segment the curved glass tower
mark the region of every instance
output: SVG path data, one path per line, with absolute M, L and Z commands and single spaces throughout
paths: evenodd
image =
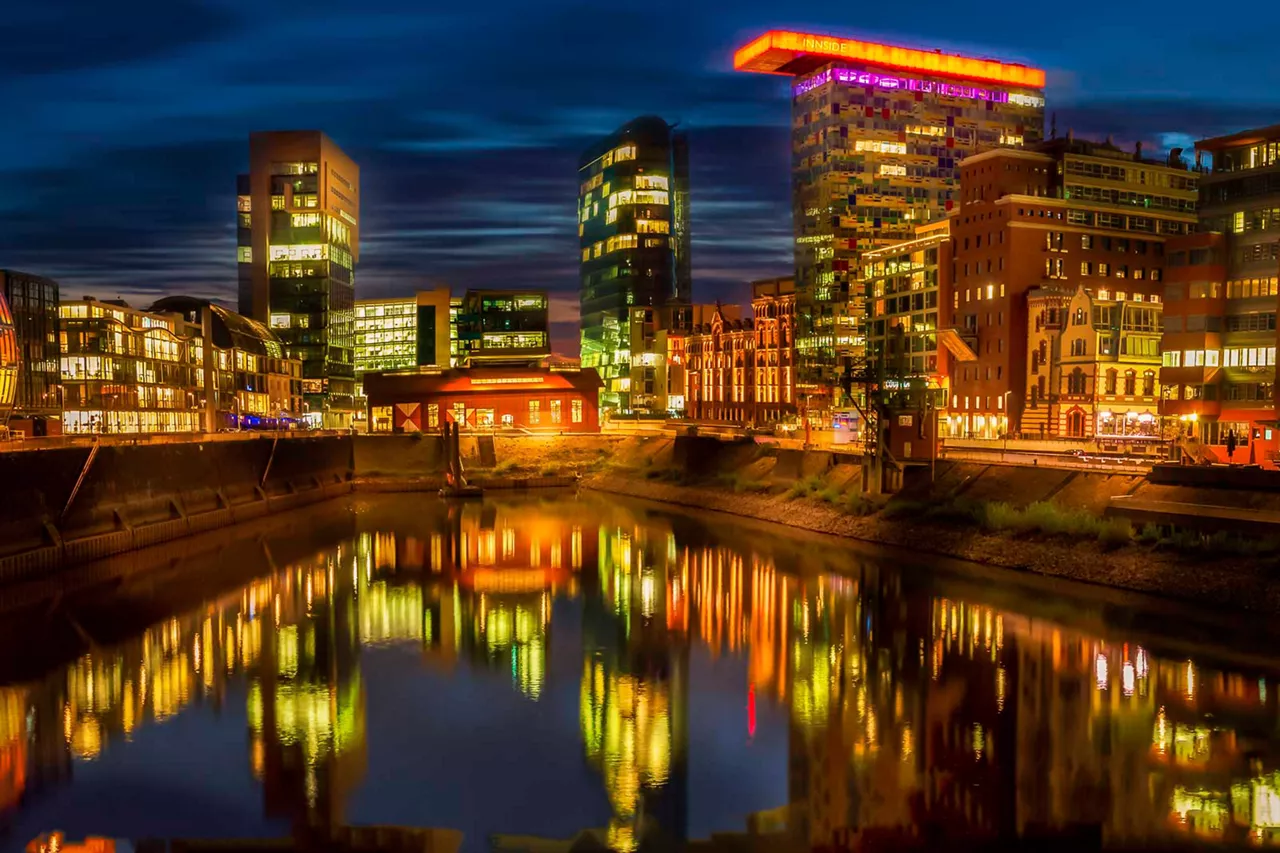
M 19 362 L 19 352 L 16 333 L 11 312 L 3 294 L 0 292 L 0 427 L 4 427 L 13 406 L 16 397 Z
M 665 414 L 669 408 L 666 392 L 660 385 L 662 360 L 666 357 L 657 332 L 685 328 L 691 291 L 687 137 L 661 118 L 648 115 L 634 120 L 586 150 L 579 164 L 580 195 L 578 209 L 581 262 L 580 308 L 582 366 L 596 369 L 604 383 L 601 407 L 624 414 Z

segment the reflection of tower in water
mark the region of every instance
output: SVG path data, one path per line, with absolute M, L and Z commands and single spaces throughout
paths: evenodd
M 584 607 L 585 657 L 580 696 L 580 719 L 587 762 L 600 773 L 613 813 L 608 829 L 608 844 L 619 851 L 685 842 L 688 830 L 688 752 L 687 747 L 688 643 L 681 633 L 681 598 L 688 595 L 687 577 L 682 576 L 673 539 L 645 539 L 637 527 L 635 535 L 621 529 L 609 530 L 601 526 L 598 539 L 598 594 L 587 595 Z
M 433 629 L 428 646 L 430 656 L 448 661 L 464 655 L 492 669 L 510 672 L 513 685 L 532 700 L 541 697 L 547 675 L 552 604 L 560 593 L 574 595 L 583 557 L 582 528 L 562 516 L 545 513 L 527 504 L 451 504 L 444 530 L 433 534 L 425 555 L 425 571 L 439 580 L 428 594 L 428 619 Z
M 847 842 L 854 832 L 892 831 L 911 826 L 918 808 L 920 781 L 920 646 L 914 639 L 924 618 L 901 593 L 899 576 L 864 565 L 847 577 L 829 575 L 803 580 L 793 591 L 785 636 L 789 644 L 789 702 L 791 714 L 791 832 L 796 841 L 813 847 Z
M 253 771 L 263 782 L 267 814 L 291 818 L 296 833 L 327 832 L 342 824 L 343 803 L 365 770 L 364 693 L 359 671 L 359 636 L 362 621 L 356 612 L 360 564 L 351 548 L 340 548 L 320 560 L 290 568 L 276 578 L 274 602 L 262 628 L 262 652 L 249 686 L 248 710 Z

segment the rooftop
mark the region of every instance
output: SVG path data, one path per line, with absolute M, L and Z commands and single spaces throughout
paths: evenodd
M 1280 140 L 1280 124 L 1266 127 L 1250 129 L 1227 135 L 1202 140 L 1196 143 L 1196 149 L 1203 151 L 1217 151 L 1240 146 Z
M 795 76 L 809 73 L 837 58 L 934 75 L 1036 89 L 1042 89 L 1045 84 L 1045 71 L 1024 65 L 946 53 L 829 36 L 774 30 L 765 33 L 737 51 L 734 56 L 734 70 Z

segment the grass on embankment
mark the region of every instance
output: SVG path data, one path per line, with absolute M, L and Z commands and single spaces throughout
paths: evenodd
M 1229 556 L 1256 557 L 1280 553 L 1280 539 L 1247 537 L 1223 531 L 1212 534 L 1191 530 L 1166 530 L 1150 523 L 1137 530 L 1128 519 L 1100 516 L 1086 510 L 1065 507 L 1049 502 L 1036 502 L 1022 508 L 998 501 L 968 501 L 961 498 L 923 502 L 889 499 L 879 511 L 882 518 L 889 519 L 922 518 L 954 526 L 974 526 L 988 533 L 1021 537 L 1069 538 L 1075 541 L 1094 540 L 1105 550 L 1137 545 L 1214 557 Z
M 787 501 L 817 501 L 850 516 L 893 523 L 925 522 L 1009 537 L 1096 541 L 1102 550 L 1114 550 L 1130 545 L 1200 557 L 1260 557 L 1280 555 L 1280 539 L 1251 537 L 1225 532 L 1208 534 L 1192 530 L 1168 530 L 1149 524 L 1137 529 L 1127 519 L 1102 516 L 1084 509 L 1068 507 L 1050 502 L 1035 502 L 1023 508 L 1001 501 L 978 501 L 949 497 L 921 500 L 866 495 L 856 488 L 846 491 L 823 476 L 808 476 L 784 486 L 740 472 L 723 473 L 713 476 L 695 477 L 676 467 L 647 466 L 638 469 L 607 465 L 602 467 L 613 473 L 689 487 L 714 488 L 741 494 L 780 497 Z

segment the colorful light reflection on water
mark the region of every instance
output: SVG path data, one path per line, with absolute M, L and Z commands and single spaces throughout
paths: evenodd
M 780 849 L 936 826 L 965 836 L 1007 836 L 1067 825 L 1094 824 L 1109 845 L 1184 840 L 1273 844 L 1280 826 L 1280 769 L 1272 669 L 1223 665 L 1230 649 L 1190 650 L 1175 637 L 1131 636 L 1088 606 L 1088 592 L 1069 604 L 952 572 L 940 573 L 834 542 L 587 495 L 447 505 L 422 497 L 389 496 L 330 507 L 323 523 L 268 534 L 237 547 L 257 578 L 48 670 L 44 677 L 0 687 L 0 801 L 12 845 L 57 828 L 69 837 L 266 836 L 331 832 L 350 823 L 445 827 L 462 832 L 466 850 L 529 836 L 566 839 L 587 833 L 623 851 L 722 833 L 772 834 Z M 227 569 L 227 552 L 215 550 L 170 568 L 167 582 Z

